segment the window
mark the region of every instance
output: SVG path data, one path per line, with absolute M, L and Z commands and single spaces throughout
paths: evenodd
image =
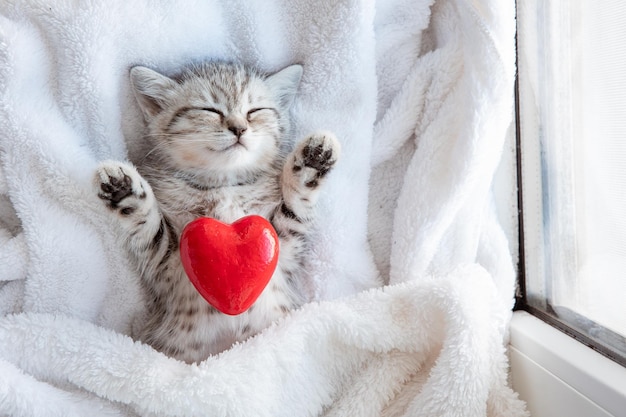
M 626 23 L 626 3 L 621 0 L 590 1 L 586 0 L 518 0 L 519 139 L 520 143 L 523 257 L 524 282 L 522 286 L 525 308 L 620 363 L 626 366 Z

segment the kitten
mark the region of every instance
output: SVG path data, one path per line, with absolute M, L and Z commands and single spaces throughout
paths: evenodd
M 269 76 L 239 64 L 209 63 L 190 68 L 173 79 L 144 67 L 133 67 L 130 72 L 132 87 L 147 124 L 146 138 L 152 149 L 136 168 L 128 162 L 107 161 L 100 164 L 95 176 L 96 191 L 118 221 L 128 250 L 136 263 L 147 298 L 149 319 L 137 338 L 170 356 L 190 363 L 201 361 L 260 331 L 287 312 L 303 304 L 303 296 L 299 290 L 320 187 L 339 156 L 340 145 L 332 133 L 321 132 L 308 136 L 290 153 L 284 152 L 289 130 L 289 110 L 301 79 L 302 67 L 295 64 Z M 197 217 L 206 216 L 230 223 L 248 214 L 258 214 L 269 220 L 278 232 L 280 247 L 278 266 L 267 287 L 248 311 L 236 316 L 228 316 L 217 311 L 200 296 L 186 276 L 180 260 L 179 237 L 184 226 Z

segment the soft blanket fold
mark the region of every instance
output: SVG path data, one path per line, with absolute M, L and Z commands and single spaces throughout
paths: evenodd
M 499 335 L 505 325 L 498 312 L 502 307 L 489 275 L 478 267 L 460 267 L 447 277 L 419 284 L 415 282 L 370 292 L 345 300 L 338 307 L 333 303 L 312 304 L 255 338 L 197 366 L 190 366 L 168 358 L 119 334 L 70 317 L 27 313 L 5 317 L 0 345 L 6 360 L 36 377 L 59 383 L 66 380 L 115 403 L 129 404 L 137 413 L 157 412 L 167 415 L 248 415 L 271 416 L 316 415 L 381 415 L 388 406 L 388 400 L 411 383 L 421 388 L 406 406 L 405 415 L 485 415 L 487 408 L 515 406 L 513 392 L 501 390 L 503 348 Z M 33 393 L 6 387 L 7 394 L 26 403 Z M 414 379 L 420 371 L 430 373 L 430 380 Z M 487 296 L 490 302 L 477 304 L 474 298 Z M 481 379 L 484 383 L 474 385 L 467 378 Z M 452 373 L 449 367 L 453 364 L 462 368 Z M 337 383 L 345 383 L 345 389 L 337 391 Z M 463 392 L 464 398 L 446 398 Z M 430 362 L 434 354 L 440 357 L 436 363 Z M 41 340 L 50 348 L 42 350 Z M 111 351 L 115 351 L 115 361 L 110 359 Z M 438 384 L 446 384 L 443 393 Z
M 507 242 L 491 202 L 491 184 L 512 117 L 514 6 L 493 0 L 421 0 L 261 1 L 232 0 L 71 2 L 29 0 L 0 3 L 0 415 L 35 416 L 198 416 L 525 416 L 525 408 L 508 386 L 505 338 L 513 294 L 514 274 Z M 135 317 L 144 311 L 137 279 L 90 183 L 97 161 L 107 158 L 141 158 L 141 117 L 129 89 L 128 69 L 138 63 L 171 72 L 188 63 L 207 59 L 238 59 L 272 72 L 296 61 L 305 67 L 293 114 L 298 138 L 316 129 L 333 130 L 342 141 L 343 157 L 322 197 L 319 230 L 309 261 L 311 303 L 252 339 L 196 366 L 179 363 L 128 337 Z

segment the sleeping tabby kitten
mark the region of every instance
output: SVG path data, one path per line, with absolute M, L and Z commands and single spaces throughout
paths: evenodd
M 137 168 L 127 162 L 107 161 L 100 164 L 95 176 L 96 191 L 118 221 L 128 250 L 136 262 L 147 298 L 149 321 L 137 337 L 168 355 L 191 363 L 203 360 L 258 332 L 283 315 L 303 302 L 299 286 L 316 204 L 320 187 L 339 156 L 339 143 L 331 133 L 322 132 L 306 137 L 289 155 L 284 151 L 289 129 L 289 110 L 301 78 L 302 66 L 294 65 L 268 76 L 238 64 L 210 63 L 191 68 L 173 79 L 144 67 L 133 67 L 130 73 L 133 90 L 147 122 L 147 139 L 152 149 Z M 217 311 L 202 298 L 187 278 L 181 264 L 178 245 L 181 231 L 188 222 L 200 216 L 208 216 L 229 223 L 249 214 L 258 214 L 271 221 L 281 241 L 278 266 L 268 286 L 249 310 L 237 316 L 228 316 Z

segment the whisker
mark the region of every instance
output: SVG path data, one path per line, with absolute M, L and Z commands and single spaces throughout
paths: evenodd
M 167 162 L 167 150 L 171 145 L 172 141 L 160 140 L 158 139 L 175 139 L 176 143 L 184 145 L 195 145 L 200 144 L 209 146 L 212 145 L 217 145 L 215 150 L 219 151 L 221 145 L 227 144 L 226 148 L 232 144 L 233 138 L 231 134 L 198 136 L 198 134 L 172 133 L 155 133 L 151 134 L 147 134 L 143 137 L 155 139 L 157 140 L 152 140 L 154 146 L 146 152 L 141 161 L 142 164 L 149 158 L 159 161 Z
M 180 133 L 149 133 L 144 135 L 144 137 L 153 137 L 157 138 L 162 137 L 184 137 L 193 135 L 194 136 L 198 135 L 200 133 L 182 133 L 178 132 Z
M 148 158 L 159 149 L 159 147 L 163 145 L 164 144 L 158 144 L 155 146 L 146 153 L 141 160 L 141 164 L 143 165 Z M 164 158 L 161 157 L 157 159 L 159 160 L 163 160 Z
M 207 142 L 208 143 L 217 141 L 230 140 L 232 139 L 232 134 L 223 134 L 207 135 L 199 137 L 199 134 L 188 134 L 182 133 L 168 134 L 156 133 L 154 134 L 147 134 L 143 137 L 150 138 L 174 138 L 178 141 L 183 141 L 187 143 Z

